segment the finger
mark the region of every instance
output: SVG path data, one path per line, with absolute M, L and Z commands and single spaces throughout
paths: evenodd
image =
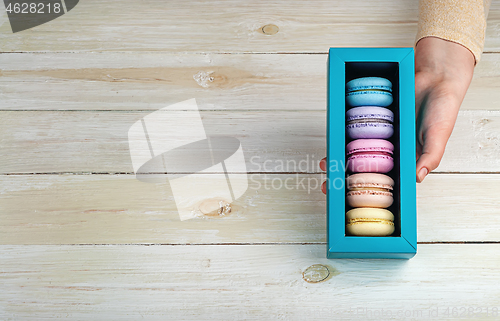
M 324 194 L 326 194 L 326 181 L 324 181 L 321 186 L 321 189 Z
M 319 164 L 321 170 L 326 171 L 326 157 L 322 159 Z
M 422 147 L 418 141 L 417 139 L 416 146 L 416 160 L 417 162 L 420 157 L 421 157 L 422 153 Z
M 432 135 L 428 135 L 430 138 L 424 140 L 424 145 L 422 149 L 422 153 L 418 159 L 416 165 L 417 181 L 418 183 L 422 182 L 425 177 L 432 171 L 438 167 L 441 160 L 443 156 L 445 150 L 447 139 L 446 134 L 443 138 L 443 135 L 434 134 Z
M 429 74 L 424 72 L 420 72 L 415 74 L 415 114 L 417 121 L 422 107 L 426 105 L 428 101 L 428 97 L 430 89 L 432 89 L 432 81 Z
M 429 102 L 429 91 L 431 83 L 426 73 L 421 72 L 416 74 L 415 78 L 416 102 L 415 106 L 416 144 L 416 160 L 421 157 L 422 151 L 422 133 L 425 110 Z

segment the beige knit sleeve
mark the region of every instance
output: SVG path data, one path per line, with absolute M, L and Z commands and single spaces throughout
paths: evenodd
M 480 59 L 484 47 L 486 23 L 488 13 L 491 0 L 419 0 L 419 10 L 418 29 L 416 37 L 415 44 L 422 38 L 432 36 L 459 43 L 469 49 L 473 54 L 477 63 Z

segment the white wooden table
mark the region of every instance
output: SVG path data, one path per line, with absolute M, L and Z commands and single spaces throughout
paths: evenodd
M 316 163 L 326 154 L 326 59 L 329 46 L 412 46 L 416 30 L 417 2 L 412 0 L 350 1 L 186 1 L 82 0 L 70 13 L 43 25 L 13 35 L 4 12 L 0 22 L 0 305 L 0 320 L 44 320 L 60 318 L 75 320 L 267 320 L 398 319 L 500 319 L 500 83 L 500 3 L 493 1 L 489 17 L 485 52 L 476 72 L 440 167 L 418 186 L 418 254 L 411 260 L 326 260 L 325 197 L 318 187 L 299 184 L 301 178 L 314 184 L 324 177 Z M 232 135 L 241 141 L 248 163 L 250 187 L 228 214 L 180 221 L 168 184 L 146 184 L 135 179 L 128 149 L 127 130 L 136 121 L 159 108 L 196 97 L 208 133 Z M 301 161 L 307 157 L 316 167 L 284 171 L 276 166 L 280 160 Z M 263 188 L 263 182 L 289 178 L 291 188 Z M 195 80 L 193 75 L 206 75 L 205 81 Z

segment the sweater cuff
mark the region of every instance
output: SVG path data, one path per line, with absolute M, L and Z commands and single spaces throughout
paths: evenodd
M 431 36 L 440 38 L 460 44 L 470 50 L 474 56 L 476 64 L 480 61 L 481 55 L 484 48 L 487 10 L 489 6 L 481 0 L 420 0 L 419 5 L 419 12 L 418 29 L 415 41 L 415 45 L 420 39 Z

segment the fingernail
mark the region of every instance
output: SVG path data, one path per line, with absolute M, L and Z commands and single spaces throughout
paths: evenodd
M 426 167 L 422 167 L 419 172 L 418 177 L 419 175 L 419 179 L 421 182 L 425 178 L 428 173 L 428 169 Z

